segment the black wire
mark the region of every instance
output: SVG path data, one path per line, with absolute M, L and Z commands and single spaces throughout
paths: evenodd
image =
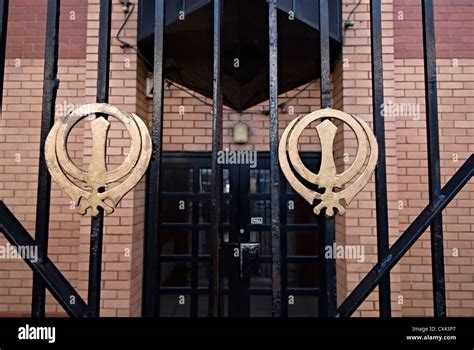
M 347 18 L 344 22 L 343 27 L 343 33 L 342 38 L 343 46 L 345 43 L 345 34 L 347 30 L 350 26 L 346 24 L 348 24 L 349 23 L 352 16 L 355 12 L 359 6 L 361 4 L 362 0 L 359 0 L 359 1 L 353 8 L 349 14 Z
M 359 6 L 361 4 L 362 0 L 359 0 L 359 1 L 354 7 L 349 14 L 346 20 L 346 22 L 349 21 L 356 10 Z
M 138 48 L 132 45 L 128 46 L 128 47 L 135 51 L 138 55 L 138 56 L 144 60 L 148 66 L 153 67 L 153 65 L 143 54 Z
M 133 45 L 132 45 L 125 41 L 120 38 L 120 35 L 131 16 L 135 8 L 135 4 L 130 2 L 130 5 L 131 7 L 125 19 L 117 33 L 115 37 L 122 45 L 122 48 L 126 48 L 128 47 L 133 48 Z

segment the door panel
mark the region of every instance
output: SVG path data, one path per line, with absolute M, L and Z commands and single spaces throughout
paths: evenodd
M 161 317 L 207 317 L 209 288 L 209 267 L 212 260 L 209 256 L 213 239 L 210 234 L 210 197 L 212 173 L 210 167 L 210 153 L 174 153 L 164 155 L 162 167 L 161 201 L 158 219 L 160 223 L 159 253 L 160 287 L 158 293 Z M 264 152 L 259 152 L 257 167 L 253 169 L 245 165 L 225 165 L 223 171 L 224 230 L 223 235 L 224 249 L 237 249 L 246 256 L 242 264 L 239 256 L 224 260 L 225 275 L 224 284 L 225 317 L 271 317 L 272 311 L 271 217 L 269 156 Z M 282 312 L 283 316 L 313 317 L 318 316 L 319 296 L 321 292 L 319 259 L 321 231 L 320 218 L 314 215 L 310 206 L 291 190 L 285 179 L 281 175 L 281 254 Z M 319 157 L 316 153 L 302 154 L 302 158 L 309 168 L 316 169 L 319 163 Z M 248 252 L 243 244 L 259 243 L 258 256 L 244 254 Z

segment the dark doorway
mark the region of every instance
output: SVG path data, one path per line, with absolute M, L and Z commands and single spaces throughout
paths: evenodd
M 157 294 L 160 317 L 207 317 L 208 310 L 210 250 L 212 242 L 210 234 L 211 162 L 210 153 L 163 153 L 161 207 L 156 219 L 160 221 L 159 264 L 160 287 Z M 225 317 L 272 317 L 272 282 L 270 212 L 271 214 L 269 152 L 258 152 L 255 164 L 223 164 L 224 226 L 223 238 L 224 244 L 224 285 Z M 311 207 L 295 193 L 281 176 L 281 257 L 282 304 L 283 316 L 314 317 L 319 316 L 321 287 L 321 268 L 319 260 L 323 225 L 320 218 L 313 214 Z M 319 167 L 319 153 L 301 153 L 303 161 L 313 170 Z

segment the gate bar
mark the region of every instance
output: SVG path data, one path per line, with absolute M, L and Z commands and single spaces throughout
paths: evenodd
M 328 0 L 319 0 L 319 19 L 320 29 L 319 33 L 320 45 L 320 65 L 321 75 L 320 82 L 321 104 L 322 109 L 331 107 L 331 86 L 330 63 L 329 23 L 329 7 Z M 321 315 L 328 317 L 334 317 L 336 313 L 337 303 L 336 278 L 336 259 L 325 259 L 323 264 L 324 268 L 323 274 L 326 287 L 322 296 Z M 335 217 L 328 218 L 324 217 L 324 234 L 322 252 L 326 246 L 332 246 L 336 240 L 335 231 Z M 321 254 L 322 258 L 325 255 Z
M 51 177 L 47 168 L 45 157 L 45 145 L 48 134 L 54 124 L 56 96 L 59 85 L 59 80 L 57 79 L 58 63 L 59 28 L 60 8 L 60 0 L 48 0 L 44 60 L 44 72 L 41 125 L 39 151 L 39 161 L 36 211 L 35 240 L 38 246 L 38 260 L 41 264 L 47 260 L 48 248 L 50 209 L 51 187 Z M 38 272 L 33 272 L 32 300 L 32 317 L 45 317 L 45 286 Z
M 144 265 L 143 296 L 142 315 L 146 317 L 159 317 L 160 313 L 160 295 L 159 291 L 160 275 L 161 271 L 158 257 L 160 250 L 160 239 L 159 224 L 157 217 L 159 210 L 159 198 L 161 174 L 162 152 L 163 107 L 163 101 L 164 97 L 163 92 L 163 66 L 165 15 L 165 0 L 155 0 L 154 52 L 153 89 L 152 136 L 152 155 L 146 185 L 146 219 L 144 255 Z
M 51 294 L 71 317 L 87 317 L 87 306 L 81 297 L 51 260 L 46 255 L 41 262 L 24 256 L 23 259 L 34 273 L 40 276 L 43 286 L 47 287 Z M 8 241 L 18 249 L 25 246 L 34 247 L 38 245 L 35 241 L 4 203 L 0 199 L 0 232 L 4 234 Z M 75 303 L 71 303 L 72 298 L 74 298 Z
M 388 256 L 389 248 L 389 232 L 388 211 L 387 192 L 386 159 L 385 134 L 383 113 L 384 99 L 383 72 L 382 35 L 381 12 L 381 0 L 371 0 L 370 5 L 371 43 L 372 94 L 373 110 L 373 125 L 378 145 L 379 156 L 375 174 L 376 204 L 377 240 L 377 253 L 379 262 Z M 391 317 L 390 273 L 380 281 L 379 287 L 379 311 L 381 317 Z
M 328 0 L 319 0 L 319 19 L 320 27 L 319 31 L 320 47 L 320 67 L 321 73 L 320 84 L 321 108 L 329 108 L 331 105 L 331 87 L 330 64 L 330 53 L 329 30 L 329 9 Z
M 212 261 L 210 268 L 210 284 L 209 307 L 208 312 L 210 317 L 223 317 L 223 272 L 221 255 L 222 245 L 222 169 L 220 164 L 218 164 L 218 152 L 222 150 L 223 140 L 223 135 L 222 131 L 223 125 L 223 94 L 221 86 L 222 75 L 221 72 L 221 35 L 223 27 L 223 0 L 214 0 L 213 15 L 213 95 L 212 118 L 212 162 L 211 167 L 212 179 L 211 208 L 212 212 L 211 217 L 212 226 L 211 231 L 211 237 L 213 237 L 213 244 L 211 249 Z
M 436 63 L 436 53 L 434 19 L 434 5 L 433 0 L 422 0 L 423 37 L 425 89 L 428 159 L 429 197 L 431 203 L 439 199 L 441 186 L 440 163 L 438 117 Z M 446 317 L 445 282 L 443 242 L 442 212 L 433 221 L 431 225 L 431 248 L 433 291 L 434 317 Z
M 102 264 L 102 246 L 104 217 L 102 208 L 99 208 L 99 216 L 91 219 L 91 231 L 90 246 L 89 269 L 88 302 L 89 317 L 99 317 L 100 313 L 101 270 Z M 97 84 L 96 103 L 108 103 L 109 87 L 110 46 L 111 22 L 111 0 L 100 0 L 98 55 L 98 67 Z
M 270 170 L 271 188 L 270 192 L 271 196 L 271 224 L 272 246 L 272 317 L 281 317 L 281 268 L 280 229 L 280 172 L 278 158 L 279 128 L 278 117 L 278 41 L 277 0 L 269 0 L 269 98 L 270 120 Z
M 446 184 L 441 191 L 439 196 L 427 205 L 392 246 L 389 251 L 389 255 L 382 261 L 377 263 L 368 273 L 341 305 L 338 310 L 337 316 L 344 317 L 349 317 L 375 288 L 380 281 L 398 262 L 432 223 L 435 219 L 474 175 L 474 155 L 471 155 Z
M 8 16 L 9 0 L 0 0 L 0 122 L 1 118 L 3 102 L 3 95 L 4 73 L 5 59 L 6 47 Z

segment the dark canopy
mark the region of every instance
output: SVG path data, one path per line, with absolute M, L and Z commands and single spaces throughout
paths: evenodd
M 268 99 L 268 6 L 266 0 L 226 0 L 224 10 L 224 24 L 222 46 L 222 85 L 224 97 L 224 104 L 237 110 L 244 110 Z M 212 97 L 213 41 L 213 23 L 212 0 L 166 0 L 164 76 L 170 80 L 209 97 Z M 278 0 L 279 50 L 279 92 L 284 93 L 319 77 L 319 37 L 318 0 Z M 139 32 L 139 47 L 149 62 L 153 62 L 153 51 L 154 1 L 140 1 Z M 340 0 L 334 0 L 330 2 L 330 33 L 331 67 L 339 56 L 342 41 Z M 184 20 L 179 18 L 184 6 Z M 294 19 L 290 19 L 290 11 L 294 12 Z

